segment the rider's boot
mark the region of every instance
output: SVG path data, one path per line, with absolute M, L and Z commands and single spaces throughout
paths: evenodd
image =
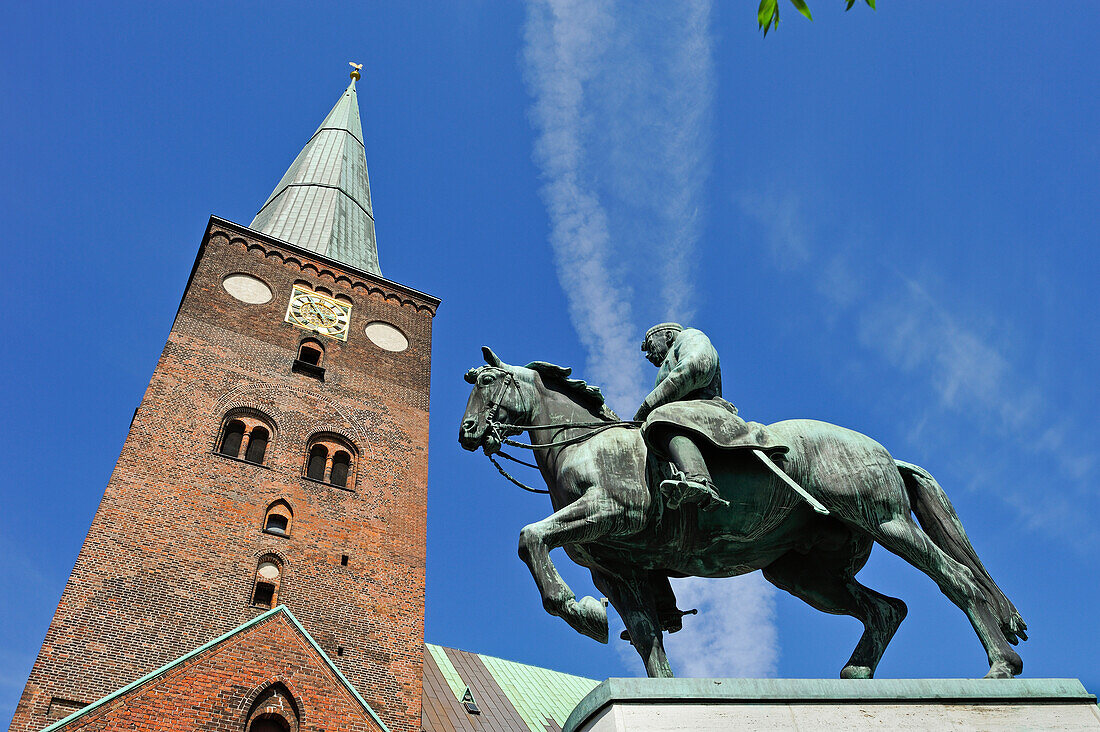
M 675 466 L 675 478 L 661 482 L 660 488 L 669 509 L 675 510 L 685 503 L 697 503 L 703 511 L 713 511 L 730 505 L 728 501 L 719 496 L 701 452 L 691 439 L 683 435 L 675 435 L 668 441 L 667 452 Z

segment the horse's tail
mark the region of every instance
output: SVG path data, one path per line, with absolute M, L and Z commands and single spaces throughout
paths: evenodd
M 977 582 L 993 605 L 1001 621 L 1001 628 L 1007 640 L 1015 645 L 1019 639 L 1027 640 L 1026 625 L 1014 605 L 1004 594 L 988 573 L 970 542 L 963 526 L 947 495 L 935 479 L 922 467 L 901 461 L 895 461 L 907 489 L 912 509 L 924 531 L 941 550 L 972 571 Z

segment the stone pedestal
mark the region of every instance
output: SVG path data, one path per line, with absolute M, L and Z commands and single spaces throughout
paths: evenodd
M 569 717 L 563 732 L 632 732 L 768 730 L 1100 730 L 1100 715 L 1096 699 L 1075 679 L 1022 679 L 998 680 L 940 679 L 823 680 L 805 679 L 612 679 L 604 681 L 584 698 Z

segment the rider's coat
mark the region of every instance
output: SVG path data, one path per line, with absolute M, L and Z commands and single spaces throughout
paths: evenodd
M 672 430 L 702 439 L 718 448 L 760 448 L 772 453 L 786 452 L 787 447 L 776 442 L 764 425 L 745 421 L 738 417 L 736 406 L 722 398 L 721 372 L 718 354 L 707 336 L 699 329 L 687 328 L 677 334 L 659 370 L 654 388 L 644 401 L 642 406 L 651 410 L 643 427 L 643 434 L 651 449 L 660 441 L 651 439 L 657 431 Z

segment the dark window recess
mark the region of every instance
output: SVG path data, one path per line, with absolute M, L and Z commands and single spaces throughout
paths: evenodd
M 337 655 L 339 656 L 343 656 L 344 654 L 344 650 L 343 646 L 338 646 L 337 651 Z
M 232 420 L 225 426 L 221 442 L 219 449 L 219 453 L 227 456 L 236 458 L 239 453 L 244 433 L 244 424 L 238 420 Z
M 275 590 L 275 585 L 264 582 L 258 582 L 255 587 L 252 604 L 256 606 L 271 608 Z
M 304 343 L 299 352 L 298 359 L 310 365 L 319 366 L 321 363 L 322 352 L 318 349 Z
M 347 555 L 342 555 L 341 558 L 341 565 L 343 566 L 347 566 L 349 562 L 349 556 Z
M 52 697 L 47 710 L 47 718 L 57 720 L 62 719 L 81 709 L 87 705 L 82 702 L 74 701 L 56 697 Z
M 350 464 L 350 455 L 343 451 L 337 451 L 333 457 L 330 479 L 330 483 L 342 487 L 346 486 L 347 482 Z
M 300 346 L 297 357 L 292 366 L 292 370 L 323 381 L 325 370 L 322 365 L 323 357 L 323 347 L 316 341 L 305 341 Z
M 320 481 L 324 481 L 326 463 L 328 452 L 326 447 L 322 445 L 315 445 L 310 451 L 307 469 L 307 477 Z
M 246 452 L 245 459 L 250 462 L 262 465 L 265 454 L 269 438 L 268 429 L 258 426 L 252 429 Z
M 250 732 L 289 732 L 289 727 L 283 720 L 273 717 L 263 717 L 256 720 L 250 727 Z
M 481 714 L 480 710 L 472 694 L 471 690 L 467 687 L 461 701 L 462 704 L 468 713 L 473 714 Z
M 270 533 L 286 536 L 288 523 L 288 517 L 277 514 L 270 514 L 267 519 L 265 530 Z

